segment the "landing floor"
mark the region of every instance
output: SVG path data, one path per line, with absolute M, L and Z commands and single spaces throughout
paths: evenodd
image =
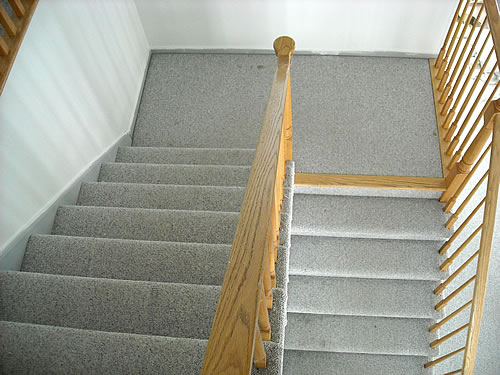
M 439 147 L 428 60 L 399 58 L 295 55 L 293 59 L 292 82 L 294 141 L 294 158 L 298 172 L 320 173 L 442 177 Z M 210 147 L 232 147 L 251 148 L 255 146 L 275 68 L 275 57 L 271 55 L 217 54 L 159 54 L 153 54 L 137 119 L 134 145 Z

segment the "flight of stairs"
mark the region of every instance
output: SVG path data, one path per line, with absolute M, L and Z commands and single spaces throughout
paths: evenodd
M 371 190 L 370 196 L 357 196 L 359 192 L 364 195 L 364 190 L 295 187 L 289 272 L 287 320 L 285 339 L 284 374 L 337 375 L 425 374 L 424 363 L 438 354 L 438 350 L 432 350 L 429 344 L 436 336 L 427 330 L 441 315 L 433 309 L 437 300 L 432 291 L 443 276 L 439 269 L 439 247 L 451 232 L 444 228 L 446 217 L 436 196 L 425 192 Z
M 11 374 L 81 373 L 90 374 L 198 374 L 202 363 L 230 251 L 254 151 L 250 149 L 212 149 L 145 147 L 119 148 L 115 163 L 103 163 L 98 182 L 82 183 L 77 205 L 58 208 L 51 235 L 33 235 L 28 242 L 21 272 L 0 272 L 0 373 Z M 272 341 L 266 344 L 269 362 L 268 369 L 256 373 L 279 375 L 281 371 L 286 295 L 285 289 L 287 249 L 280 247 L 277 268 L 278 288 L 274 289 L 274 308 L 271 313 Z

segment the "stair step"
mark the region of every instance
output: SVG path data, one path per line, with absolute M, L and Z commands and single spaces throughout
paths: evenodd
M 224 244 L 232 244 L 239 215 L 239 213 L 225 212 L 168 210 L 159 210 L 136 208 L 122 208 L 75 206 L 62 206 L 57 211 L 53 227 L 52 234 L 73 236 L 128 239 L 160 241 L 185 242 Z
M 291 275 L 289 280 L 288 289 L 288 312 L 320 314 L 368 316 L 402 317 L 421 318 L 432 318 L 435 311 L 433 303 L 432 292 L 437 282 L 429 281 L 340 278 Z
M 432 349 L 428 346 L 434 337 L 428 330 L 433 321 L 429 319 L 399 318 L 389 317 L 365 317 L 355 316 L 303 314 L 289 312 L 287 316 L 287 323 L 285 337 L 285 349 L 336 352 L 348 352 L 421 356 L 430 356 Z
M 301 236 L 292 236 L 292 248 L 290 254 L 290 275 L 327 276 L 396 279 L 439 280 L 443 275 L 439 269 L 439 257 L 438 250 L 442 241 L 389 240 L 381 239 L 371 239 L 339 237 Z
M 118 207 L 163 209 L 197 210 L 239 212 L 245 191 L 245 187 L 239 187 L 176 185 L 140 184 L 129 183 L 90 182 L 82 184 L 78 200 L 78 205 L 91 206 Z
M 206 340 L 108 332 L 52 326 L 0 321 L 0 361 L 3 373 L 14 374 L 40 374 L 55 373 L 68 374 L 83 373 L 93 375 L 107 374 L 111 375 L 136 374 L 199 374 L 204 358 L 208 341 Z M 267 354 L 267 369 L 252 369 L 252 375 L 281 375 L 282 346 L 272 342 L 265 342 L 264 346 Z
M 102 163 L 98 181 L 109 182 L 142 183 L 151 184 L 203 185 L 208 186 L 246 186 L 250 169 L 248 166 L 192 165 L 168 164 L 149 164 L 127 163 Z
M 42 274 L 10 271 L 0 273 L 0 320 L 94 330 L 190 338 L 208 339 L 221 287 L 200 285 L 144 282 Z
M 423 366 L 428 360 L 425 356 L 391 355 L 383 355 L 359 353 L 345 353 L 289 350 L 285 350 L 284 355 L 284 362 L 283 375 L 295 375 L 299 374 L 320 375 L 358 375 L 362 374 L 379 375 L 394 375 L 425 374 Z
M 439 190 L 427 190 L 405 189 L 377 188 L 366 187 L 368 188 L 356 187 L 351 188 L 347 187 L 315 186 L 297 185 L 295 188 L 295 194 L 331 195 L 342 196 L 353 196 L 376 197 L 391 197 L 408 198 L 431 199 L 439 199 L 443 192 Z
M 103 278 L 179 283 L 222 285 L 229 257 L 231 246 L 222 244 L 204 244 L 152 241 L 145 241 L 48 235 L 33 235 L 28 242 L 21 270 L 29 272 Z
M 342 196 L 336 196 L 301 194 L 295 194 L 294 199 L 292 234 L 298 235 L 317 236 L 396 239 L 415 240 L 445 240 L 451 235 L 451 231 L 445 228 L 444 223 L 448 215 L 443 212 L 441 202 L 425 199 Z
M 119 147 L 115 162 L 128 163 L 170 164 L 191 164 L 214 165 L 235 165 L 250 166 L 252 163 L 255 149 L 235 149 L 213 148 L 188 148 L 166 147 Z
M 0 359 L 3 374 L 46 374 L 50 373 L 69 374 L 146 374 L 199 374 L 207 346 L 207 340 L 179 338 L 108 332 L 11 322 L 0 322 Z

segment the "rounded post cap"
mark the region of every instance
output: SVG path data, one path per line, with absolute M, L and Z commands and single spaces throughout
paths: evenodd
M 291 37 L 285 36 L 281 36 L 277 38 L 276 38 L 273 44 L 273 47 L 277 56 L 292 56 L 294 52 L 295 48 L 295 42 Z

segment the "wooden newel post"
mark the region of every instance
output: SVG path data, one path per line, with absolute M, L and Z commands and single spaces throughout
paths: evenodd
M 500 99 L 491 102 L 487 108 L 484 115 L 484 125 L 468 148 L 461 160 L 452 167 L 446 179 L 446 183 L 448 187 L 441 197 L 441 202 L 446 202 L 453 196 L 467 176 L 478 159 L 483 149 L 491 136 L 497 114 L 500 113 Z

